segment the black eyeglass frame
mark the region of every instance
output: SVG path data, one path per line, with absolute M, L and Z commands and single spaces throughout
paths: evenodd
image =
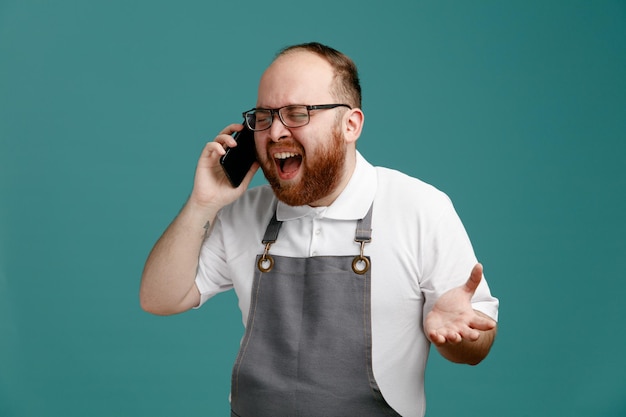
M 283 125 L 288 128 L 293 128 L 305 126 L 310 123 L 310 111 L 315 110 L 319 110 L 332 109 L 340 107 L 347 107 L 348 109 L 352 109 L 351 105 L 343 104 L 333 104 L 311 105 L 305 105 L 293 104 L 274 109 L 260 108 L 254 108 L 242 113 L 242 115 L 245 121 L 246 127 L 253 131 L 263 131 L 271 128 L 274 120 L 274 115 L 278 114 L 280 120 Z M 281 113 L 281 110 L 290 107 L 305 107 L 307 110 L 307 114 L 308 118 L 306 123 L 298 126 L 289 126 L 284 120 Z M 251 112 L 260 111 L 270 111 L 270 121 L 268 127 L 261 129 L 254 129 L 250 124 L 248 116 Z

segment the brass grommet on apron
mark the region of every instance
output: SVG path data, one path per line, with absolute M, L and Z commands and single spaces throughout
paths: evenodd
M 267 242 L 265 248 L 263 255 L 260 257 L 257 263 L 257 266 L 260 271 L 265 273 L 271 271 L 274 265 L 274 260 L 272 256 L 268 254 L 268 252 L 272 242 Z
M 359 241 L 360 245 L 360 254 L 355 257 L 352 263 L 352 269 L 356 274 L 362 275 L 366 273 L 370 268 L 370 262 L 369 258 L 365 257 L 363 253 L 364 251 L 364 246 L 367 241 L 363 240 Z
M 354 272 L 360 275 L 364 274 L 369 270 L 370 266 L 370 262 L 368 258 L 364 257 L 356 256 L 358 257 L 355 257 L 352 263 L 352 268 Z

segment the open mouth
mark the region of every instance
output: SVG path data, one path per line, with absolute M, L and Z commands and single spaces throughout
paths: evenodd
M 278 152 L 273 155 L 278 171 L 279 175 L 281 179 L 290 179 L 294 177 L 298 172 L 302 162 L 302 155 L 298 154 L 294 152 Z

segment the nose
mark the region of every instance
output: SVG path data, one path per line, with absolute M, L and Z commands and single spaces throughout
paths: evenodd
M 290 130 L 285 126 L 277 113 L 273 114 L 273 120 L 268 132 L 270 139 L 274 142 L 278 142 L 283 139 L 284 139 L 290 135 Z

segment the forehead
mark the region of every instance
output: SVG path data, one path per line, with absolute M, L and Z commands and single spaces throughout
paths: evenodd
M 324 59 L 313 53 L 302 51 L 295 51 L 279 57 L 270 65 L 263 75 L 259 84 L 257 107 L 267 107 L 274 108 L 292 104 L 327 104 L 332 102 L 331 88 L 334 74 L 332 66 Z

